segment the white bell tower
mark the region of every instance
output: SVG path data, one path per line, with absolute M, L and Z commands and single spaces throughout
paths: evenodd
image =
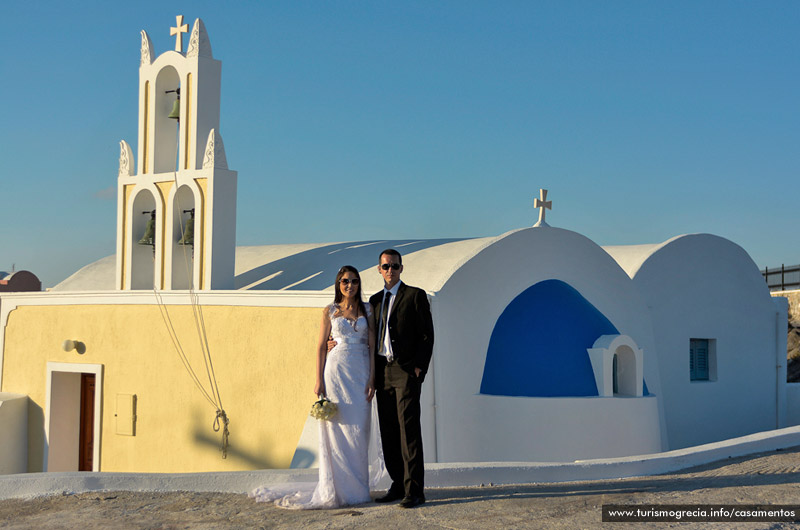
M 187 51 L 183 53 L 183 34 L 189 31 L 181 16 L 177 16 L 177 27 L 171 28 L 171 34 L 176 36 L 176 51 L 167 51 L 154 59 L 151 40 L 145 31 L 141 31 L 141 60 L 139 72 L 139 109 L 138 146 L 136 162 L 128 142 L 121 142 L 118 184 L 118 209 L 116 286 L 120 290 L 153 289 L 234 289 L 235 232 L 237 173 L 228 169 L 224 148 L 219 131 L 221 62 L 213 58 L 210 42 L 202 21 L 197 18 L 192 29 Z

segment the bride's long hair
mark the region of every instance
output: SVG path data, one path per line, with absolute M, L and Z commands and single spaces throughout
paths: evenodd
M 340 288 L 340 282 L 345 273 L 349 272 L 355 275 L 358 280 L 358 288 L 355 297 L 359 304 L 359 314 L 366 315 L 367 314 L 364 302 L 362 296 L 362 285 L 360 275 L 358 271 L 354 266 L 346 265 L 341 267 L 337 274 L 335 282 L 335 294 L 334 303 L 338 304 L 345 298 Z

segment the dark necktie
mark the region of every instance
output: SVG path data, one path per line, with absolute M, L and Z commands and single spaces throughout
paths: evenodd
M 388 291 L 384 291 L 383 308 L 382 306 L 381 319 L 379 333 L 379 343 L 378 351 L 380 351 L 383 347 L 386 332 L 389 308 L 389 304 L 391 299 L 391 293 Z

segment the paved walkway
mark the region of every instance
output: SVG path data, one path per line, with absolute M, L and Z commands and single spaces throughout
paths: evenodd
M 266 504 L 257 504 L 242 494 L 187 492 L 96 492 L 54 495 L 25 499 L 0 500 L 0 529 L 40 529 L 79 528 L 83 529 L 217 529 L 284 528 L 288 529 L 389 528 L 452 529 L 517 528 L 649 528 L 797 528 L 789 523 L 601 523 L 602 504 L 800 504 L 800 451 L 799 447 L 725 460 L 667 475 L 610 480 L 457 488 L 431 488 L 426 491 L 428 502 L 420 508 L 405 510 L 393 505 L 366 504 L 338 510 L 288 511 Z
M 244 494 L 258 484 L 315 479 L 315 470 L 292 470 L 225 473 L 175 474 L 93 473 L 41 473 L 0 476 L 0 529 L 57 528 L 105 529 L 240 528 L 411 528 L 434 529 L 536 528 L 570 529 L 603 527 L 708 528 L 712 523 L 601 523 L 603 504 L 661 504 L 796 505 L 800 515 L 800 427 L 793 427 L 687 449 L 637 457 L 546 464 L 434 464 L 426 467 L 427 503 L 412 510 L 372 503 L 337 510 L 287 511 L 268 504 L 255 503 Z M 713 523 L 712 528 L 797 528 L 793 523 L 722 523 Z

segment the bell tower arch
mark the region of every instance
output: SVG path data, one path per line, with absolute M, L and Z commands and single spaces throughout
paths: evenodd
M 139 110 L 137 157 L 125 140 L 120 143 L 120 163 L 118 180 L 117 266 L 116 283 L 118 289 L 233 289 L 234 269 L 237 172 L 229 170 L 219 129 L 220 111 L 221 62 L 213 58 L 210 42 L 203 22 L 199 18 L 194 21 L 187 49 L 183 52 L 183 33 L 188 32 L 188 26 L 179 15 L 176 27 L 171 28 L 171 35 L 176 35 L 176 48 L 154 58 L 152 42 L 146 31 L 141 31 L 141 58 L 139 72 Z M 151 220 L 156 235 L 151 239 L 142 237 Z M 145 217 L 144 202 L 150 213 Z

